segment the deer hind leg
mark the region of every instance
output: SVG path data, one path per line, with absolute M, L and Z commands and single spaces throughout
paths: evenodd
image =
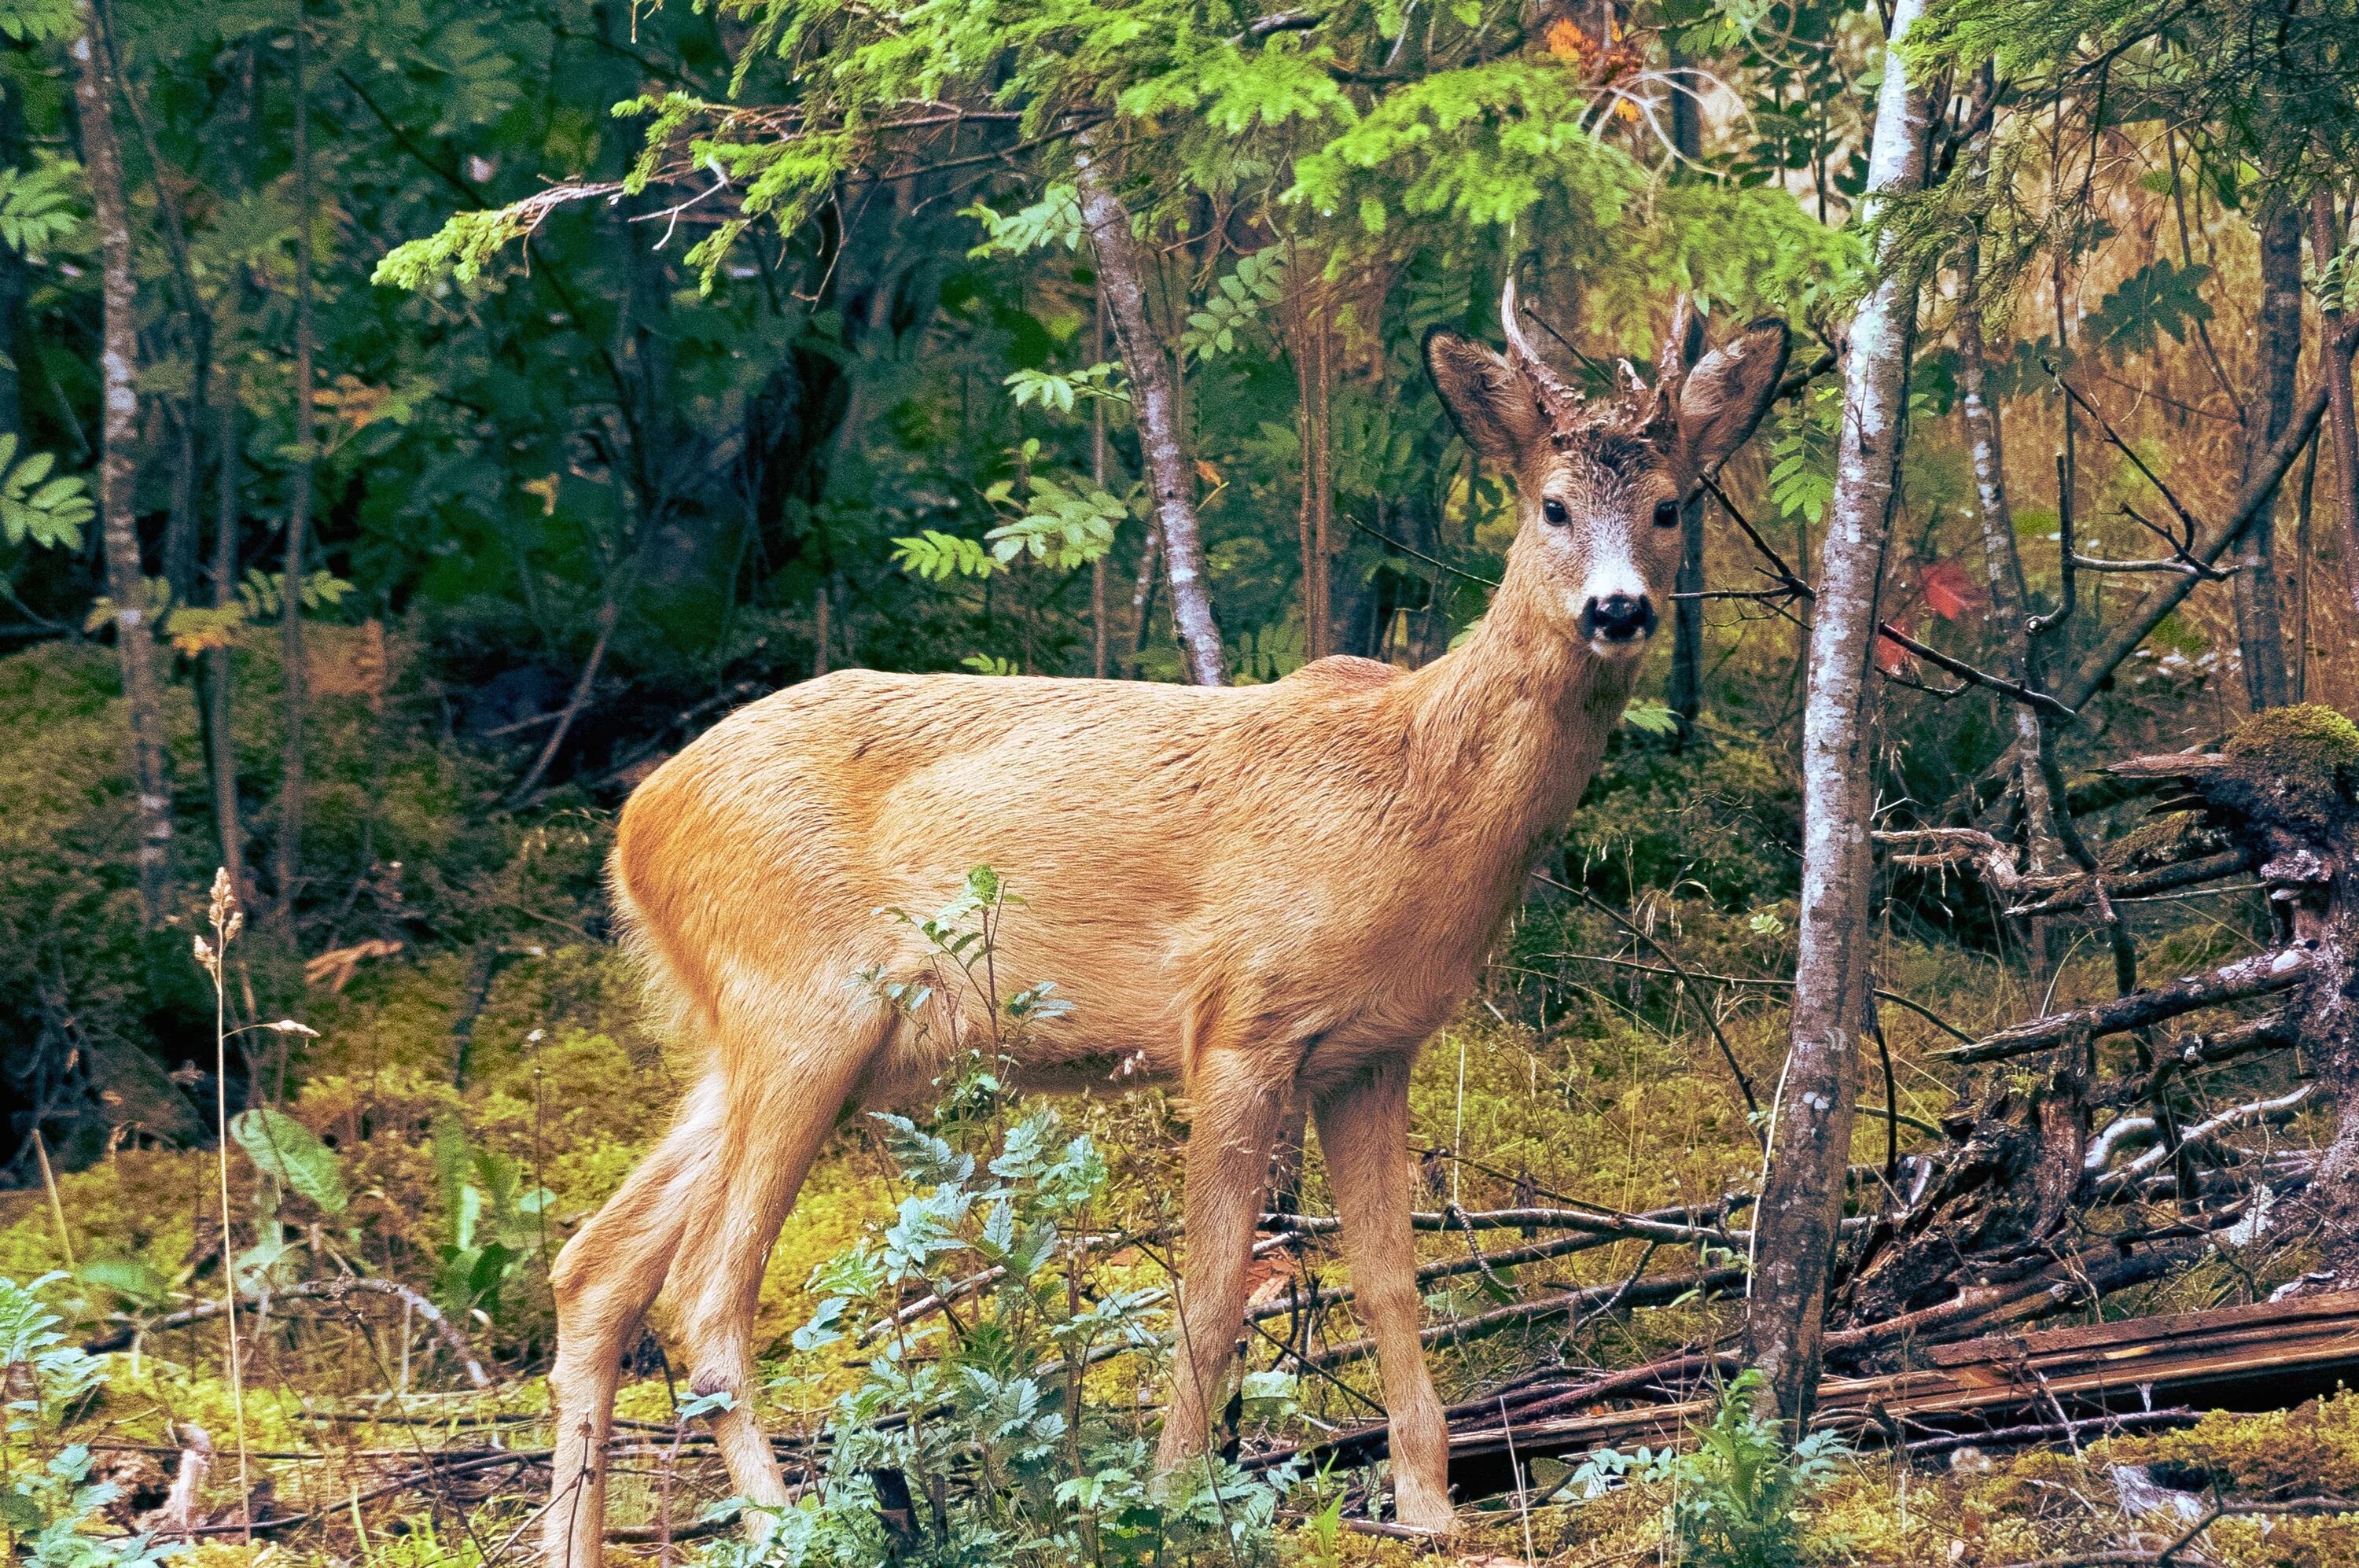
M 1420 1301 L 1415 1279 L 1407 1143 L 1410 1060 L 1404 1056 L 1385 1061 L 1330 1091 L 1314 1107 L 1322 1154 L 1338 1209 L 1357 1309 L 1375 1341 L 1389 1424 L 1397 1519 L 1412 1529 L 1445 1535 L 1454 1527 L 1447 1475 L 1448 1438 L 1445 1417 L 1427 1368 L 1419 1336 Z
M 598 1568 L 602 1557 L 606 1444 L 622 1356 L 659 1290 L 689 1219 L 699 1180 L 707 1174 L 724 1102 L 718 1079 L 707 1078 L 692 1091 L 667 1137 L 563 1249 L 550 1270 L 559 1322 L 559 1348 L 549 1379 L 555 1422 L 552 1500 L 542 1522 L 545 1568 Z
M 763 1040 L 795 1042 L 768 1049 L 749 1037 L 741 1047 L 720 1134 L 721 1158 L 711 1174 L 709 1198 L 682 1240 L 673 1269 L 673 1318 L 689 1357 L 692 1386 L 698 1394 L 729 1393 L 734 1403 L 712 1418 L 714 1438 L 736 1491 L 759 1510 L 781 1509 L 788 1499 L 770 1443 L 752 1408 L 752 1332 L 768 1258 L 812 1162 L 884 1036 L 883 1021 L 872 1006 L 861 1018 L 840 1002 L 824 1019 L 798 1019 L 796 1028 L 763 1031 Z M 766 1534 L 771 1519 L 757 1511 L 753 1526 L 757 1538 Z
M 1206 1053 L 1189 1087 L 1192 1123 L 1187 1151 L 1184 1202 L 1185 1258 L 1177 1312 L 1180 1330 L 1169 1404 L 1156 1461 L 1158 1473 L 1169 1473 L 1195 1458 L 1209 1446 L 1211 1413 L 1220 1408 L 1243 1319 L 1245 1277 L 1287 1091 L 1235 1052 Z

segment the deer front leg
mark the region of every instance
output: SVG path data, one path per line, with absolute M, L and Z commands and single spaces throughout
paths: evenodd
M 1184 1203 L 1185 1260 L 1177 1309 L 1179 1333 L 1170 1398 L 1156 1463 L 1158 1475 L 1182 1467 L 1209 1446 L 1211 1413 L 1219 1409 L 1243 1319 L 1245 1277 L 1286 1091 L 1234 1052 L 1207 1056 L 1190 1086 L 1192 1123 L 1188 1147 Z
M 555 1432 L 552 1499 L 543 1519 L 544 1568 L 599 1568 L 602 1557 L 607 1442 L 622 1355 L 663 1282 L 710 1160 L 722 1110 L 721 1084 L 709 1078 L 692 1092 L 667 1137 L 609 1201 L 561 1251 L 550 1271 L 559 1321 L 558 1354 L 549 1379 Z
M 1321 1151 L 1339 1214 L 1357 1310 L 1375 1342 L 1389 1424 L 1397 1519 L 1412 1529 L 1445 1535 L 1455 1526 L 1447 1472 L 1449 1444 L 1445 1417 L 1425 1363 L 1419 1334 L 1420 1300 L 1415 1279 L 1407 1150 L 1409 1059 L 1399 1056 L 1365 1070 L 1326 1094 L 1314 1107 Z

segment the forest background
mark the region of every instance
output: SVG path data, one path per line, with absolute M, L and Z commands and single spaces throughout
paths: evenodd
M 66 1270 L 57 1310 L 95 1324 L 340 1276 L 403 1281 L 477 1336 L 518 1399 L 549 1356 L 546 1258 L 651 1137 L 676 1081 L 609 951 L 599 866 L 629 787 L 731 707 L 837 667 L 1261 682 L 1333 652 L 1419 665 L 1478 618 L 1515 526 L 1512 492 L 1459 441 L 1420 367 L 1432 328 L 1496 341 L 1509 277 L 1560 375 L 1596 392 L 1659 375 L 1677 298 L 1712 343 L 1766 312 L 1796 324 L 1794 373 L 1761 435 L 1683 515 L 1682 595 L 1609 759 L 1419 1105 L 1431 1181 L 1454 1203 L 1556 1186 L 1626 1208 L 1706 1202 L 1762 1180 L 1763 1107 L 1815 1008 L 1851 1016 L 1868 975 L 1973 1034 L 2112 990 L 2129 932 L 2159 971 L 2266 947 L 2271 917 L 2255 891 L 2142 903 L 2123 926 L 2023 920 L 1951 871 L 1879 860 L 1835 906 L 1802 908 L 1811 822 L 1990 828 L 2027 876 L 2066 866 L 2083 771 L 2118 757 L 2212 746 L 2276 707 L 2359 708 L 2359 454 L 2348 373 L 2359 10 L 2321 3 L 1556 3 L 848 5 L 759 0 L 714 6 L 4 0 L 0 49 L 0 1037 L 9 1092 L 7 1271 Z M 1978 1090 L 1895 1014 L 1901 1074 L 1864 1090 L 1849 1056 L 1824 1118 L 1777 1129 L 1832 1155 L 1838 1219 L 1843 1162 L 1926 1145 Z M 909 1173 L 854 1134 L 772 1271 L 778 1329 L 823 1294 L 807 1277 Z M 1102 1127 L 1143 1187 L 1185 1109 L 1155 1096 Z M 268 1110 L 340 1170 L 332 1191 L 227 1126 Z M 288 1327 L 272 1377 L 342 1391 L 329 1343 Z M 1755 1344 L 1789 1414 L 1817 1367 L 1800 1330 Z M 2332 1257 L 2315 1238 L 2240 1264 L 2250 1298 Z M 1609 1353 L 1679 1341 L 1712 1311 L 1683 1297 Z M 192 1342 L 180 1397 L 210 1410 L 224 1368 Z M 249 925 L 226 952 L 207 907 L 218 866 Z M 1870 955 L 1814 972 L 1814 920 Z M 2213 1101 L 2286 1088 L 2282 1065 L 2203 1091 Z M 1649 1266 L 1634 1247 L 1582 1262 L 1591 1283 Z M 1745 978 L 1709 1004 L 1662 965 Z M 1894 434 L 1862 458 L 1859 410 L 1881 397 Z M 1830 708 L 1827 670 L 1851 657 L 1865 681 Z M 1777 1285 L 1813 1323 L 1824 1277 Z M 2315 1104 L 2288 1138 L 2333 1136 Z M 1856 800 L 1804 798 L 1839 771 Z

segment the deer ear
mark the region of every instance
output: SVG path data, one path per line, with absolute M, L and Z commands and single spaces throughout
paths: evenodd
M 1689 460 L 1699 472 L 1709 471 L 1736 451 L 1752 434 L 1776 396 L 1789 354 L 1790 331 L 1783 320 L 1767 318 L 1752 322 L 1734 339 L 1703 357 L 1687 376 L 1679 396 L 1679 429 Z
M 1440 397 L 1462 437 L 1484 458 L 1507 468 L 1515 465 L 1552 430 L 1538 387 L 1495 351 L 1438 328 L 1425 338 L 1425 360 Z

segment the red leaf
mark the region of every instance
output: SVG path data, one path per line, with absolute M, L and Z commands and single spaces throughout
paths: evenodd
M 1940 561 L 1925 565 L 1920 573 L 1920 587 L 1925 603 L 1935 614 L 1948 620 L 1956 620 L 1980 606 L 1980 591 L 1965 569 L 1953 561 Z
M 1887 675 L 1900 675 L 1911 667 L 1914 656 L 1904 647 L 1879 632 L 1874 642 L 1872 657 L 1878 669 Z

